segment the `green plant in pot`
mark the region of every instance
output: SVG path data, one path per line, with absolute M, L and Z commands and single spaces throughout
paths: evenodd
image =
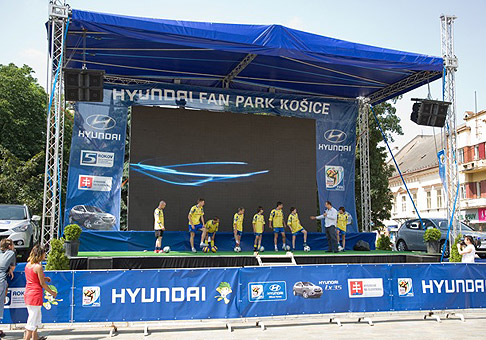
M 69 257 L 77 256 L 78 255 L 79 247 L 79 238 L 81 234 L 82 230 L 81 227 L 76 224 L 68 224 L 64 229 L 64 235 L 63 237 L 65 241 L 64 246 L 66 253 Z
M 47 257 L 47 261 L 46 270 L 69 270 L 69 260 L 65 253 L 64 246 L 63 248 L 64 243 L 64 239 L 52 239 L 50 242 L 50 249 L 49 253 Z
M 441 234 L 440 230 L 436 228 L 428 228 L 425 232 L 423 237 L 425 242 L 426 242 L 427 248 L 427 253 L 439 253 Z

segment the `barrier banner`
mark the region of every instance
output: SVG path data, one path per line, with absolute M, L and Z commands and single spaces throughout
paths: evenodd
M 45 291 L 43 295 L 42 318 L 42 323 L 67 323 L 71 321 L 71 305 L 73 281 L 73 272 L 69 271 L 64 271 L 60 272 L 45 272 L 45 275 L 52 280 L 48 284 L 51 289 L 58 292 L 57 298 L 53 298 L 50 294 Z M 6 324 L 19 323 L 26 323 L 28 316 L 24 298 L 25 287 L 26 283 L 24 271 L 15 271 L 13 280 L 10 280 L 5 301 L 4 317 L 2 323 Z
M 44 323 L 178 320 L 220 318 L 257 317 L 287 315 L 379 312 L 392 311 L 449 310 L 475 308 L 486 308 L 486 274 L 483 264 L 460 264 L 410 264 L 320 265 L 272 267 L 143 270 L 77 271 L 53 272 L 47 273 L 58 292 L 56 300 L 44 293 L 44 304 L 42 308 L 42 319 Z M 8 287 L 3 323 L 26 323 L 27 313 L 23 298 L 25 279 L 23 272 L 18 271 Z
M 234 318 L 239 317 L 236 298 L 238 290 L 238 268 L 225 269 L 144 270 L 118 271 L 74 271 L 74 279 L 76 283 L 74 290 L 74 310 L 73 321 L 78 322 L 103 321 L 128 321 L 194 319 L 219 318 Z

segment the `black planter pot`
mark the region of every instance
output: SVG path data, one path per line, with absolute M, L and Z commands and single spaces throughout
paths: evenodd
M 432 253 L 436 254 L 440 252 L 440 245 L 439 241 L 428 241 L 427 243 L 426 241 L 427 249 L 427 253 Z
M 80 244 L 79 240 L 74 240 L 70 241 L 65 241 L 64 245 L 64 249 L 67 256 L 70 257 L 74 257 L 78 255 L 79 248 L 79 244 Z

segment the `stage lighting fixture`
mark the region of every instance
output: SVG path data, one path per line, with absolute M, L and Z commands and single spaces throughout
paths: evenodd
M 414 122 L 419 125 L 438 127 L 443 127 L 447 116 L 448 108 L 451 103 L 449 102 L 426 99 L 419 99 L 413 98 L 412 101 L 415 101 L 412 108 L 411 119 Z
M 65 69 L 64 72 L 65 100 L 70 101 L 103 102 L 103 83 L 104 71 L 100 70 L 74 69 Z

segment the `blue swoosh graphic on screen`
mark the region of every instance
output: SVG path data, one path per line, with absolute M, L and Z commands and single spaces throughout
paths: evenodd
M 133 170 L 160 181 L 175 185 L 192 186 L 198 186 L 212 182 L 218 182 L 228 180 L 232 180 L 249 177 L 270 172 L 269 170 L 265 170 L 253 172 L 234 174 L 228 174 L 206 173 L 182 171 L 177 168 L 184 167 L 191 167 L 219 165 L 249 165 L 245 162 L 205 162 L 158 166 L 146 164 L 142 162 L 130 164 L 132 170 Z M 181 177 L 181 180 L 170 180 L 161 176 Z

